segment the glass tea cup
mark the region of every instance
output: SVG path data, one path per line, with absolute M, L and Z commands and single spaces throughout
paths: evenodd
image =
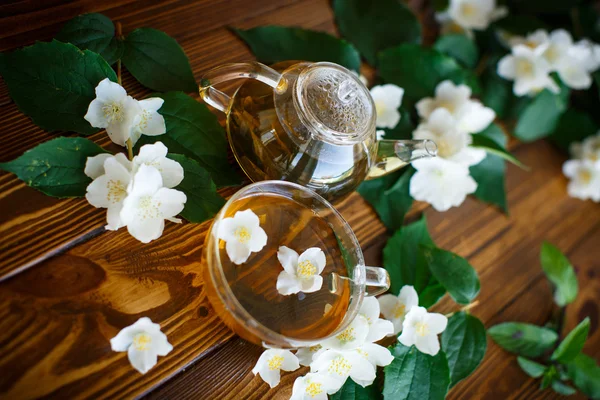
M 306 347 L 339 333 L 345 329 L 356 316 L 365 296 L 372 296 L 385 292 L 389 287 L 389 274 L 382 268 L 365 266 L 363 255 L 356 237 L 348 224 L 334 207 L 317 193 L 300 185 L 284 181 L 262 181 L 248 186 L 235 193 L 216 216 L 207 234 L 203 252 L 202 267 L 207 296 L 217 314 L 227 326 L 244 339 L 259 345 L 286 348 Z M 301 292 L 285 295 L 277 290 L 277 281 L 280 273 L 284 270 L 277 256 L 280 246 L 286 246 L 301 255 L 307 249 L 317 247 L 324 251 L 326 262 L 322 273 L 323 283 L 319 290 L 308 293 Z M 244 264 L 237 265 L 229 259 L 225 242 L 217 237 L 218 227 L 225 218 L 232 218 L 239 211 L 243 211 L 251 209 L 259 217 L 260 225 L 267 235 L 267 244 L 259 251 L 251 254 Z

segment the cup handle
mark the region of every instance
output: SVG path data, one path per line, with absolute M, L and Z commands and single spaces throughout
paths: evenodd
M 390 285 L 390 278 L 388 272 L 383 268 L 379 267 L 375 267 L 365 266 L 366 274 L 366 296 L 375 296 L 381 294 L 385 292 L 389 289 Z

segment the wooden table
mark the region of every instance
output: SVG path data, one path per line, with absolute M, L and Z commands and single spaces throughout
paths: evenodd
M 56 200 L 29 188 L 5 171 L 0 174 L 0 397 L 10 399 L 42 397 L 59 398 L 127 398 L 145 396 L 149 398 L 240 399 L 289 398 L 294 379 L 306 370 L 285 374 L 279 387 L 273 390 L 250 372 L 261 350 L 236 337 L 218 320 L 205 297 L 198 267 L 207 224 L 168 225 L 162 238 L 144 246 L 124 231 L 104 232 L 105 211 L 93 208 L 83 199 Z M 577 301 L 567 308 L 565 330 L 588 315 L 593 323 L 585 352 L 595 357 L 600 356 L 599 308 L 600 292 L 600 205 L 568 198 L 561 168 L 564 157 L 546 142 L 517 146 L 515 153 L 533 169 L 528 173 L 509 165 L 507 182 L 510 217 L 471 198 L 459 208 L 440 214 L 423 204 L 416 204 L 406 218 L 412 222 L 424 211 L 434 240 L 439 246 L 465 256 L 479 272 L 482 287 L 479 306 L 473 311 L 487 326 L 513 320 L 544 324 L 553 312 L 550 287 L 542 273 L 538 257 L 541 241 L 548 240 L 561 248 L 575 264 L 581 288 Z M 226 27 L 248 28 L 266 24 L 292 25 L 335 33 L 332 13 L 327 0 L 301 0 L 130 1 L 126 0 L 78 1 L 48 0 L 44 2 L 24 1 L 0 6 L 0 52 L 54 37 L 65 21 L 84 12 L 100 12 L 122 23 L 124 33 L 145 26 L 163 30 L 178 40 L 188 55 L 197 79 L 207 70 L 222 63 L 252 60 L 251 52 Z M 488 353 L 477 372 L 451 390 L 449 398 L 556 398 L 552 392 L 537 393 L 538 383 L 522 374 L 514 358 L 488 340 Z M 112 353 L 108 339 L 143 315 L 160 323 L 175 349 L 144 376 L 131 368 L 124 353 Z M 57 136 L 41 130 L 20 113 L 9 97 L 5 85 L 0 82 L 0 161 L 10 160 L 39 143 Z M 381 252 L 388 235 L 371 208 L 355 193 L 338 206 L 356 232 L 370 265 L 381 263 Z M 123 85 L 135 98 L 149 94 L 125 72 Z M 103 131 L 90 137 L 102 146 L 115 150 Z M 457 307 L 446 298 L 435 309 L 448 313 Z M 430 15 L 425 7 L 419 15 Z M 234 189 L 222 192 L 227 197 Z

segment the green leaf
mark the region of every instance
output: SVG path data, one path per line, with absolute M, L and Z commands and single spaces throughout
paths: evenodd
M 134 77 L 143 85 L 151 89 L 159 91 L 178 91 L 197 92 L 198 88 L 187 57 L 177 41 L 163 32 L 155 29 L 147 28 L 139 28 L 127 35 L 122 60 L 125 66 Z
M 573 109 L 568 109 L 565 113 L 561 115 L 556 128 L 549 138 L 562 149 L 568 153 L 571 143 L 581 141 L 587 137 L 596 133 L 600 128 L 597 123 L 593 120 L 589 114 Z
M 388 241 L 383 251 L 383 264 L 390 276 L 390 292 L 397 296 L 404 285 L 412 285 L 419 295 L 420 305 L 427 308 L 432 305 L 426 303 L 435 302 L 447 292 L 435 279 L 430 272 L 426 261 L 422 253 L 419 249 L 419 244 L 431 245 L 435 244 L 428 233 L 425 215 L 418 221 L 400 228 L 394 234 Z M 426 290 L 428 291 L 424 297 L 423 294 Z
M 27 151 L 17 159 L 4 163 L 0 163 L 0 168 L 13 173 L 28 185 L 48 195 L 61 198 L 70 197 L 80 197 L 86 195 L 86 189 L 92 180 L 84 174 L 84 170 L 87 158 L 106 152 L 104 149 L 87 139 L 75 137 L 71 138 L 59 137 L 39 145 Z
M 161 141 L 168 147 L 170 152 L 184 155 L 195 160 L 210 173 L 213 180 L 218 187 L 240 185 L 240 177 L 232 168 L 227 159 L 227 143 L 224 132 L 215 115 L 209 111 L 206 106 L 180 91 L 154 95 L 166 100 L 158 112 L 164 117 L 166 126 L 166 134 L 157 136 L 142 136 L 136 145 L 138 149 L 142 145 Z
M 225 204 L 225 200 L 217 193 L 215 185 L 206 169 L 202 168 L 198 162 L 182 155 L 169 153 L 167 157 L 180 163 L 184 170 L 184 179 L 176 188 L 186 194 L 187 198 L 184 209 L 180 214 L 184 218 L 190 222 L 195 223 L 201 223 L 213 217 Z
M 470 167 L 470 174 L 478 185 L 474 195 L 479 199 L 486 202 L 497 205 L 506 213 L 508 213 L 505 185 L 505 172 L 506 168 L 504 159 L 499 156 L 492 154 L 488 154 L 485 159 L 478 164 Z M 506 144 L 506 138 L 503 132 L 499 126 L 493 123 L 484 131 L 472 136 L 484 136 L 493 141 L 499 146 L 504 148 Z
M 555 288 L 554 299 L 557 304 L 562 307 L 574 301 L 577 295 L 578 289 L 578 283 L 574 269 L 569 261 L 559 249 L 548 242 L 544 242 L 541 250 L 540 257 L 542 268 L 550 281 L 554 284 Z
M 600 399 L 600 368 L 594 359 L 582 353 L 581 353 L 574 358 L 574 360 L 567 365 L 567 373 L 575 386 L 582 392 L 593 399 Z
M 532 102 L 523 111 L 520 116 L 515 129 L 514 135 L 521 140 L 527 142 L 533 141 L 549 135 L 554 131 L 562 114 L 566 111 L 568 104 L 569 89 L 561 84 L 561 93 L 555 94 L 546 89 L 536 96 Z
M 111 65 L 115 63 L 122 55 L 123 51 L 123 45 L 122 41 L 115 38 L 115 28 L 113 22 L 107 17 L 101 14 L 95 13 L 91 13 L 78 16 L 68 21 L 57 35 L 56 39 L 65 43 L 70 43 L 76 46 L 82 50 L 89 50 L 99 54 Z
M 477 318 L 464 312 L 458 312 L 449 318 L 446 330 L 442 333 L 441 340 L 441 346 L 446 355 L 450 371 L 451 380 L 450 387 L 454 385 L 471 374 L 478 366 L 484 358 L 487 346 L 486 332 L 483 323 Z
M 416 17 L 408 7 L 395 0 L 334 0 L 333 6 L 338 27 L 342 35 L 354 44 L 371 65 L 376 65 L 376 54 L 381 50 L 405 43 L 421 43 L 421 25 Z
M 412 121 L 410 113 L 406 108 L 400 107 L 398 110 L 401 116 L 401 118 L 397 125 L 392 129 L 385 128 L 383 129 L 385 132 L 384 139 L 389 140 L 412 140 L 412 134 L 415 129 L 415 125 Z
M 569 386 L 560 382 L 556 380 L 552 382 L 551 386 L 554 391 L 562 395 L 568 396 L 572 395 L 576 393 L 576 390 Z
M 542 376 L 548 367 L 546 366 L 530 360 L 526 358 L 520 356 L 517 357 L 517 361 L 522 370 L 531 377 L 538 378 Z
M 10 95 L 21 111 L 30 117 L 41 128 L 49 131 L 62 130 L 89 134 L 99 131 L 83 118 L 91 101 L 95 98 L 95 88 L 99 82 L 107 77 L 116 82 L 117 78 L 115 73 L 101 56 L 88 50 L 82 51 L 73 45 L 54 40 L 49 43 L 40 42 L 13 52 L 0 54 L 0 71 L 9 89 Z
M 409 187 L 410 179 L 416 171 L 411 167 L 406 169 L 381 178 L 365 181 L 361 184 L 357 190 L 362 197 L 373 206 L 375 210 L 386 227 L 390 230 L 395 230 L 402 226 L 405 214 L 410 209 L 413 200 L 409 193 Z
M 473 87 L 477 85 L 471 73 L 462 69 L 455 60 L 434 49 L 423 48 L 417 45 L 405 44 L 394 48 L 387 49 L 378 54 L 380 75 L 386 82 L 395 84 L 405 89 L 405 99 L 414 102 L 428 96 L 432 96 L 438 83 L 449 78 L 456 84 L 464 83 Z
M 498 156 L 506 160 L 523 169 L 528 170 L 528 168 L 502 146 L 492 139 L 484 135 L 480 134 L 472 135 L 473 141 L 471 145 L 473 147 L 484 149 L 488 153 Z
M 580 353 L 584 346 L 590 327 L 590 320 L 587 316 L 583 321 L 578 324 L 563 340 L 554 352 L 551 357 L 552 360 L 562 363 L 568 363 L 574 360 L 576 356 Z
M 497 74 L 497 63 L 499 60 L 499 56 L 490 60 L 489 65 L 482 77 L 483 85 L 483 93 L 481 99 L 486 106 L 493 109 L 499 118 L 504 118 L 512 96 L 512 82 L 504 79 Z
M 448 34 L 440 37 L 434 45 L 434 48 L 443 53 L 453 58 L 461 64 L 469 68 L 474 68 L 477 64 L 479 57 L 479 53 L 476 45 L 473 40 L 462 34 Z
M 349 69 L 358 71 L 360 67 L 360 55 L 353 45 L 343 40 L 323 32 L 319 32 L 301 29 L 278 26 L 264 26 L 247 30 L 233 29 L 249 46 L 259 61 L 270 64 L 281 61 L 290 60 L 321 61 L 328 61 L 342 65 Z
M 549 387 L 557 378 L 559 374 L 555 366 L 551 364 L 544 372 L 540 386 L 540 390 L 543 390 Z
M 479 293 L 480 287 L 479 279 L 476 272 L 467 260 L 451 252 L 430 246 L 424 245 L 419 245 L 425 258 L 432 274 L 449 293 L 456 302 L 462 304 L 467 304 L 473 300 Z
M 382 395 L 375 384 L 373 384 L 364 388 L 356 383 L 351 379 L 347 379 L 346 382 L 339 391 L 334 394 L 329 395 L 329 400 L 378 400 L 382 399 Z
M 510 352 L 518 354 L 525 357 L 535 358 L 540 356 L 552 347 L 558 338 L 556 332 L 550 329 L 536 326 L 531 324 L 514 322 L 509 322 L 496 325 L 488 329 L 488 333 L 499 346 Z
M 384 370 L 385 376 L 383 394 L 385 400 L 430 400 L 445 399 L 450 381 L 450 372 L 444 351 L 433 357 L 420 352 L 414 346 L 408 347 L 398 343 L 391 353 L 395 357 L 390 365 L 386 366 Z

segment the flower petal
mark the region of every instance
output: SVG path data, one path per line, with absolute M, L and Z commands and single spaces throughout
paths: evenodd
M 237 265 L 241 265 L 247 261 L 251 253 L 251 252 L 248 246 L 236 240 L 231 240 L 226 243 L 226 251 L 228 256 L 233 263 Z
M 448 318 L 442 314 L 436 313 L 428 313 L 424 318 L 424 322 L 428 325 L 430 332 L 434 334 L 439 334 L 443 332 L 446 328 L 448 322 Z
M 371 324 L 378 320 L 380 313 L 380 306 L 377 298 L 371 296 L 364 298 L 359 311 L 359 314 L 364 316 L 370 324 Z
M 392 322 L 384 319 L 378 319 L 370 325 L 369 333 L 366 338 L 366 342 L 375 342 L 380 340 L 387 336 L 393 335 L 395 331 L 395 327 Z
M 300 366 L 298 358 L 292 353 L 288 350 L 282 350 L 280 354 L 283 358 L 283 361 L 281 366 L 281 370 L 288 371 L 293 371 L 299 368 Z
M 296 275 L 296 269 L 298 264 L 298 260 L 299 256 L 297 252 L 292 249 L 285 246 L 280 246 L 277 253 L 277 257 L 280 263 L 284 269 L 290 276 L 295 277 Z
M 160 218 L 152 218 L 144 219 L 136 217 L 126 223 L 128 231 L 133 237 L 143 243 L 148 243 L 153 240 L 157 239 L 162 235 L 164 228 L 164 219 Z M 121 212 L 121 220 L 124 221 L 123 217 L 125 210 L 125 205 Z
M 323 283 L 323 279 L 322 276 L 318 275 L 314 275 L 310 277 L 305 279 L 301 279 L 300 281 L 301 291 L 304 293 L 310 293 L 315 292 L 321 289 Z
M 107 224 L 105 227 L 105 229 L 114 231 L 126 225 L 122 221 L 120 217 L 120 213 L 123 206 L 122 202 L 117 204 L 112 204 L 107 207 Z
M 120 101 L 125 98 L 127 94 L 125 90 L 122 86 L 117 83 L 113 82 L 108 78 L 106 78 L 99 82 L 95 89 L 96 98 L 103 102 L 113 102 Z
M 101 153 L 92 157 L 88 157 L 85 165 L 84 172 L 89 178 L 95 179 L 104 174 L 104 162 L 109 158 L 114 157 L 108 153 Z
M 104 114 L 103 108 L 104 104 L 103 102 L 97 99 L 95 99 L 89 104 L 87 112 L 84 116 L 84 119 L 88 121 L 92 127 L 99 128 L 106 128 L 109 123 Z
M 253 252 L 258 252 L 263 249 L 267 242 L 267 236 L 265 231 L 260 226 L 256 226 L 252 231 L 251 238 L 248 243 L 249 248 Z
M 386 319 L 390 320 L 394 320 L 394 311 L 397 306 L 399 301 L 397 297 L 391 294 L 386 294 L 377 298 L 380 306 L 381 314 L 383 314 Z
M 405 307 L 406 313 L 410 311 L 411 307 L 418 306 L 418 295 L 416 291 L 412 285 L 404 285 L 401 289 L 399 294 L 398 299 Z
M 142 374 L 144 374 L 149 371 L 152 367 L 156 365 L 157 361 L 157 356 L 156 352 L 150 349 L 146 350 L 137 350 L 135 346 L 130 346 L 128 349 L 128 357 L 131 364 L 136 370 Z
M 133 183 L 128 191 L 130 195 L 143 196 L 148 195 L 153 196 L 163 185 L 162 178 L 160 172 L 156 168 L 145 165 L 141 165 L 136 173 L 134 177 Z
M 434 356 L 438 353 L 440 349 L 440 345 L 438 337 L 436 335 L 432 335 L 418 336 L 417 334 L 416 338 L 415 345 L 420 352 Z
M 291 275 L 286 271 L 282 271 L 278 276 L 276 286 L 278 292 L 283 295 L 288 295 L 297 293 L 301 291 L 301 286 L 299 281 L 295 277 Z
M 375 366 L 383 367 L 389 365 L 394 359 L 394 357 L 388 349 L 382 346 L 372 343 L 367 343 L 362 346 L 361 350 L 367 354 L 367 359 Z
M 186 195 L 182 192 L 175 189 L 161 188 L 153 195 L 153 200 L 157 201 L 160 205 L 158 207 L 162 215 L 162 218 L 170 218 L 175 216 L 181 212 L 184 208 L 184 204 L 186 203 L 187 199 Z
M 324 253 L 321 249 L 316 247 L 313 247 L 308 249 L 301 254 L 298 259 L 298 265 L 305 261 L 310 261 L 313 265 L 317 267 L 317 274 L 320 274 L 323 270 L 325 266 L 326 262 L 326 258 Z

